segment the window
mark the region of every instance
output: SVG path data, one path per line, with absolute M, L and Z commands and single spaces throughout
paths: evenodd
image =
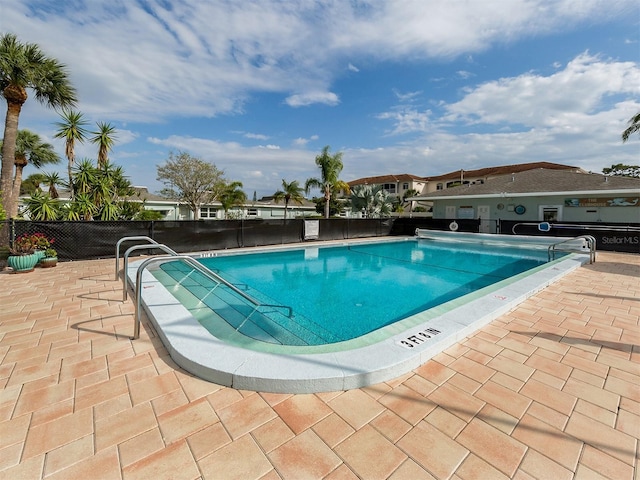
M 200 210 L 200 218 L 205 219 L 216 219 L 217 217 L 217 209 L 212 207 L 201 207 Z
M 437 190 L 443 190 L 443 185 L 442 183 L 438 183 L 436 187 Z
M 409 188 L 409 184 L 410 183 L 407 182 L 403 183 L 402 188 L 404 190 L 408 190 Z
M 394 183 L 384 183 L 386 184 L 382 184 L 382 188 L 388 193 L 391 194 L 395 194 L 396 192 L 396 184 Z
M 247 211 L 247 217 L 258 217 L 258 212 L 257 208 L 248 208 Z

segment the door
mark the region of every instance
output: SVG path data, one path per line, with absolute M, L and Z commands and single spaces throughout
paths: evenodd
M 456 219 L 456 206 L 447 205 L 445 208 L 445 217 L 448 219 Z
M 477 208 L 477 217 L 480 221 L 479 230 L 480 233 L 493 233 L 491 227 L 490 210 L 490 206 L 486 205 L 479 205 Z

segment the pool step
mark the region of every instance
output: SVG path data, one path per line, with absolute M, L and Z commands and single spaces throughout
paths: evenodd
M 236 331 L 251 338 L 265 342 L 289 345 L 311 345 L 338 341 L 335 337 L 327 332 L 323 335 L 316 334 L 303 326 L 305 319 L 288 317 L 285 308 L 265 305 L 256 306 L 226 286 L 181 262 L 172 262 L 161 264 L 161 270 L 166 275 L 163 283 L 192 312 L 197 312 L 196 318 L 215 335 L 220 335 L 226 329 L 208 318 L 204 321 L 206 314 L 202 309 L 207 308 Z

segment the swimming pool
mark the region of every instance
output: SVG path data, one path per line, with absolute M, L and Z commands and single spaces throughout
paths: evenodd
M 350 389 L 394 378 L 414 368 L 499 315 L 512 309 L 521 301 L 586 261 L 585 256 L 573 254 L 550 263 L 546 262 L 547 250 L 543 239 L 537 238 L 537 248 L 525 249 L 512 245 L 501 245 L 501 261 L 487 260 L 481 253 L 489 238 L 476 234 L 456 247 L 433 240 L 404 239 L 400 242 L 359 241 L 307 245 L 303 248 L 275 247 L 242 250 L 235 256 L 226 251 L 195 255 L 201 261 L 266 305 L 264 309 L 249 316 L 234 301 L 222 302 L 225 294 L 211 295 L 212 285 L 193 275 L 181 279 L 183 286 L 178 288 L 168 280 L 183 274 L 174 262 L 165 264 L 151 272 L 143 272 L 142 300 L 148 313 L 175 361 L 189 371 L 213 382 L 244 389 L 293 393 Z M 299 319 L 320 324 L 322 328 L 314 341 L 304 339 L 289 323 L 293 316 L 296 325 Z M 327 280 L 330 271 L 337 272 L 349 292 L 339 297 L 336 284 Z M 284 341 L 274 329 L 279 322 L 296 342 Z M 416 302 L 400 307 L 397 297 L 409 297 Z M 318 304 L 328 299 L 329 307 L 318 316 Z M 424 293 L 438 283 L 434 297 L 427 298 Z M 356 320 L 375 316 L 374 326 Z M 215 314 L 207 303 L 226 309 Z M 491 249 L 496 250 L 497 236 L 491 235 Z M 242 313 L 233 320 L 227 313 L 232 310 Z M 311 298 L 309 290 L 319 290 L 319 297 Z M 435 264 L 434 259 L 446 259 L 444 266 Z M 454 284 L 452 277 L 463 278 L 462 282 Z M 130 278 L 136 267 L 132 263 L 129 273 Z M 265 322 L 271 322 L 267 327 L 257 328 Z M 192 294 L 200 290 L 200 300 Z M 404 277 L 412 269 L 412 277 Z
M 234 285 L 241 286 L 248 295 L 269 307 L 257 311 L 246 299 L 182 262 L 165 262 L 156 276 L 186 304 L 194 304 L 194 315 L 211 334 L 220 337 L 228 329 L 226 323 L 245 335 L 259 341 L 287 345 L 321 345 L 350 340 L 543 264 L 547 261 L 547 251 L 507 247 L 498 250 L 489 245 L 452 245 L 441 242 L 413 239 L 407 240 L 292 249 L 281 251 L 241 254 L 221 254 L 198 261 Z M 232 343 L 239 336 L 225 336 Z

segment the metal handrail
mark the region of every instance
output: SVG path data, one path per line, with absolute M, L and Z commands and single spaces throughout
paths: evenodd
M 586 240 L 587 246 L 589 248 L 590 264 L 594 263 L 596 259 L 596 240 L 594 236 L 588 235 L 583 235 L 575 237 L 569 238 L 551 245 L 548 248 L 548 261 L 555 260 L 555 255 L 556 247 L 566 243 L 580 239 Z
M 288 317 L 291 318 L 293 314 L 292 308 L 286 305 L 266 304 L 260 302 L 244 292 L 240 290 L 232 284 L 203 265 L 189 255 L 179 255 L 174 253 L 169 255 L 150 258 L 143 261 L 138 268 L 136 275 L 135 293 L 136 295 L 135 314 L 134 335 L 132 339 L 139 339 L 141 301 L 142 275 L 145 268 L 150 264 L 168 261 L 179 260 L 183 260 L 201 272 L 212 277 L 220 284 L 223 284 L 239 295 L 247 300 L 256 306 L 255 310 L 259 307 L 266 307 L 283 308 L 288 310 Z M 127 275 L 125 269 L 125 289 Z
M 124 237 L 119 240 L 116 245 L 115 258 L 115 280 L 118 280 L 119 274 L 119 268 L 120 246 L 124 241 L 142 240 L 146 240 L 152 244 L 158 244 L 158 242 L 147 236 L 127 236 L 129 237 Z
M 136 245 L 131 247 L 126 251 L 124 255 L 123 268 L 123 302 L 127 300 L 127 281 L 128 259 L 129 255 L 132 251 L 144 249 L 159 249 L 173 256 L 178 255 L 176 252 L 164 244 L 155 243 L 151 245 Z

